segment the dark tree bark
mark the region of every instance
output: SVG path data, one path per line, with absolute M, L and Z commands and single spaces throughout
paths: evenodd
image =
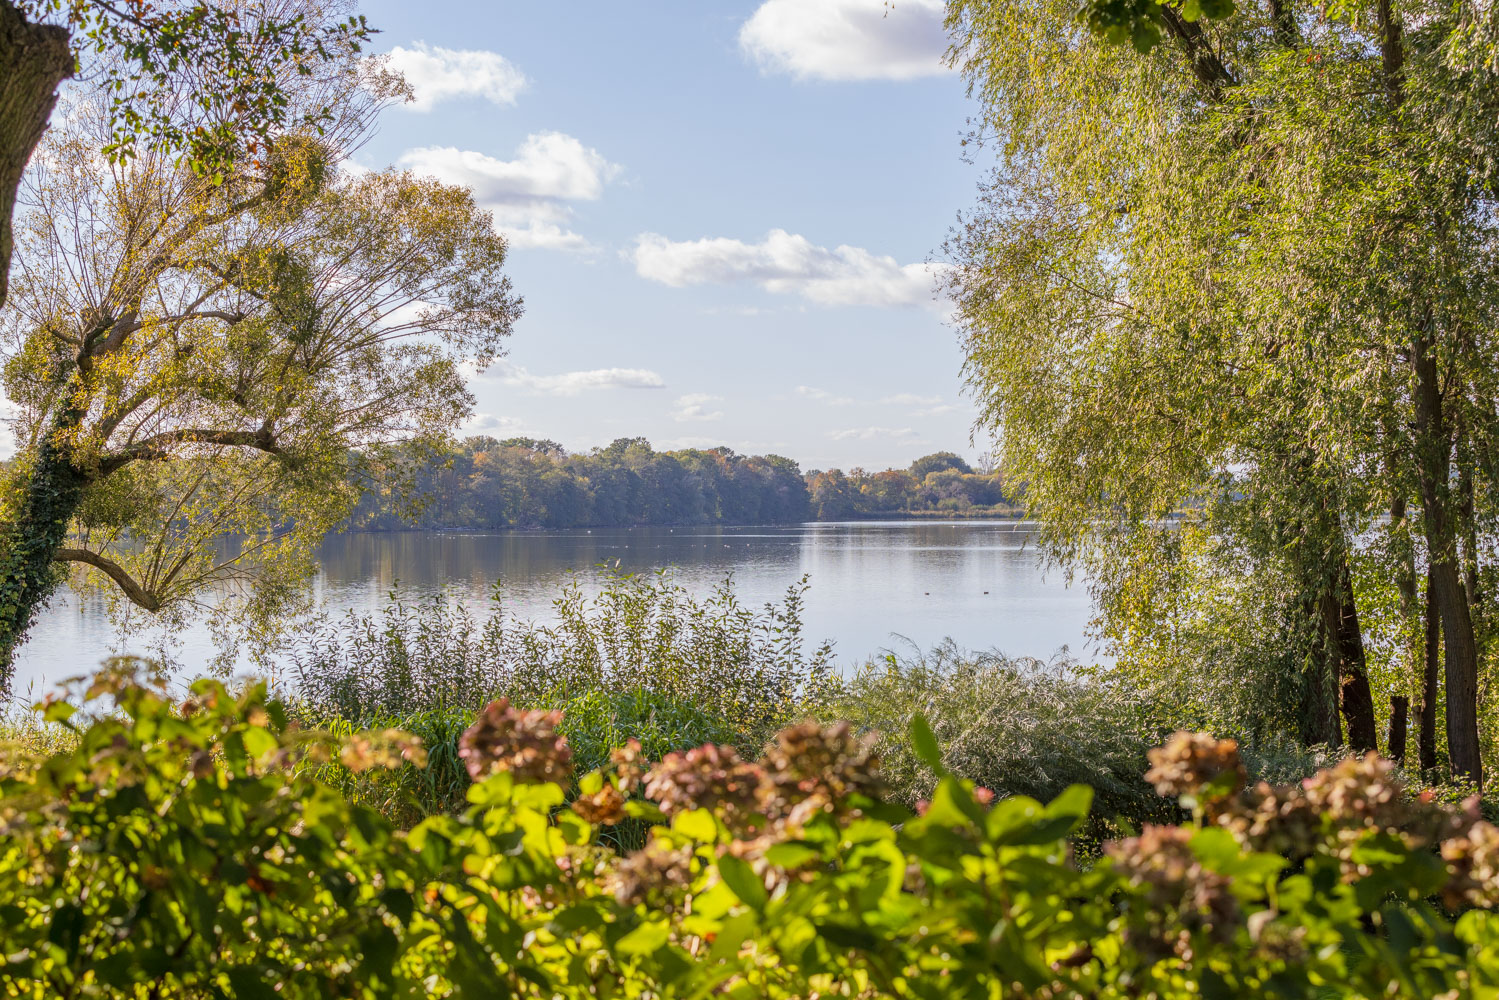
M 1335 682 L 1337 667 L 1329 630 L 1323 620 L 1321 603 L 1308 594 L 1302 598 L 1301 609 L 1311 640 L 1308 661 L 1304 672 L 1299 711 L 1301 741 L 1308 745 L 1324 745 L 1335 748 L 1342 747 L 1342 729 L 1339 716 L 1339 700 Z
M 1414 342 L 1411 359 L 1415 384 L 1413 388 L 1417 462 L 1431 569 L 1429 597 L 1439 612 L 1443 634 L 1446 696 L 1446 734 L 1450 768 L 1482 787 L 1482 768 L 1478 738 L 1477 709 L 1477 641 L 1466 591 L 1460 572 L 1453 506 L 1449 488 L 1453 434 L 1443 406 L 1443 395 L 1429 333 L 1424 332 Z
M 1430 570 L 1428 570 L 1427 598 L 1424 616 L 1424 654 L 1421 676 L 1419 702 L 1413 710 L 1413 726 L 1417 734 L 1419 767 L 1423 771 L 1430 771 L 1437 766 L 1436 741 L 1436 711 L 1439 695 L 1439 674 L 1441 663 L 1441 628 L 1440 615 L 1431 599 L 1433 589 Z
M 1425 681 L 1428 652 L 1438 640 L 1426 637 L 1420 599 L 1414 548 L 1409 525 L 1405 523 L 1408 511 L 1406 499 L 1397 492 L 1391 501 L 1391 522 L 1402 541 L 1395 571 L 1395 582 L 1399 596 L 1399 608 L 1402 624 L 1409 638 L 1404 652 L 1406 659 L 1406 675 L 1415 692 L 1415 699 L 1404 698 L 1410 714 L 1409 726 L 1417 733 L 1418 758 L 1423 760 L 1429 741 L 1422 736 L 1423 721 L 1430 712 L 1423 713 L 1423 706 L 1435 704 L 1426 695 Z M 1389 744 L 1390 757 L 1403 761 L 1406 732 L 1405 710 L 1401 709 L 1402 746 L 1398 756 L 1393 743 Z M 1391 739 L 1393 740 L 1395 718 L 1393 700 L 1392 695 Z
M 28 22 L 10 0 L 0 0 L 0 307 L 5 302 L 13 244 L 12 221 L 18 188 L 27 162 L 45 130 L 57 98 L 57 87 L 74 72 L 74 62 L 69 45 L 69 36 L 65 28 Z
M 1347 729 L 1347 742 L 1352 749 L 1361 754 L 1377 750 L 1377 724 L 1367 672 L 1366 656 L 1357 611 L 1350 570 L 1345 553 L 1339 572 L 1340 579 L 1336 593 L 1325 597 L 1323 601 L 1332 641 L 1335 646 L 1340 707 Z
M 1402 695 L 1392 695 L 1390 699 L 1391 708 L 1387 744 L 1389 757 L 1398 764 L 1403 764 L 1406 753 L 1409 699 Z

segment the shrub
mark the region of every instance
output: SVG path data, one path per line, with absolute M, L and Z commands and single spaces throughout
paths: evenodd
M 1464 811 L 1403 795 L 1390 768 L 1376 758 L 1346 760 L 1298 785 L 1248 784 L 1234 745 L 1183 733 L 1150 756 L 1149 782 L 1180 799 L 1193 818 L 1108 844 L 1095 865 L 1073 865 L 1065 838 L 1085 823 L 1091 794 L 1075 785 L 1046 805 L 1020 795 L 998 801 L 945 770 L 934 734 L 917 718 L 909 743 L 938 779 L 920 816 L 881 802 L 875 748 L 848 725 L 804 724 L 782 731 L 757 762 L 715 746 L 668 756 L 643 774 L 634 748 L 577 780 L 581 796 L 565 809 L 563 784 L 576 762 L 555 713 L 491 704 L 461 742 L 473 784 L 464 814 L 430 819 L 402 834 L 376 812 L 346 800 L 299 763 L 335 752 L 352 768 L 418 766 L 422 749 L 401 732 L 356 733 L 342 743 L 290 727 L 259 685 L 234 698 L 216 681 L 201 681 L 181 707 L 118 668 L 97 679 L 89 697 L 113 696 L 118 710 L 83 725 L 68 702 L 52 702 L 46 716 L 77 728 L 78 746 L 36 758 L 6 757 L 0 770 L 0 913 L 7 923 L 0 991 L 18 997 L 682 997 L 805 998 L 809 996 L 1123 998 L 1479 996 L 1499 987 L 1499 829 Z M 597 827 L 630 815 L 653 822 L 646 844 L 624 855 L 596 846 Z M 654 802 L 622 801 L 643 785 Z
M 622 575 L 605 569 L 600 591 L 590 598 L 574 579 L 553 603 L 555 624 L 521 621 L 508 614 L 497 589 L 492 614 L 481 622 L 464 606 L 441 595 L 416 606 L 395 598 L 378 616 L 350 614 L 339 622 L 316 621 L 291 648 L 296 695 L 308 714 L 360 722 L 381 715 L 398 716 L 438 709 L 476 709 L 500 694 L 527 705 L 562 704 L 579 695 L 597 692 L 640 692 L 694 706 L 726 724 L 739 742 L 758 747 L 782 724 L 805 713 L 832 677 L 830 645 L 805 651 L 801 618 L 807 579 L 789 588 L 783 601 L 752 610 L 739 602 L 730 577 L 699 599 L 663 572 L 649 576 Z
M 943 768 L 1003 796 L 1021 795 L 1048 801 L 1076 783 L 1093 789 L 1097 817 L 1119 817 L 1133 824 L 1177 818 L 1171 804 L 1160 799 L 1143 779 L 1147 751 L 1163 736 L 1152 702 L 1106 673 L 1085 669 L 1062 657 L 1051 661 L 962 652 L 949 641 L 925 654 L 903 658 L 892 653 L 863 667 L 839 684 L 822 712 L 825 718 L 849 719 L 862 729 L 879 733 L 883 770 L 893 798 L 909 806 L 932 795 L 940 776 L 919 754 L 909 738 L 911 722 L 918 716 L 927 719 L 941 748 Z
M 501 695 L 524 707 L 563 710 L 564 732 L 589 770 L 606 762 L 610 750 L 636 739 L 649 760 L 708 742 L 733 744 L 757 751 L 780 726 L 807 713 L 831 681 L 829 646 L 804 654 L 800 619 L 806 579 L 789 589 L 783 602 L 752 611 L 740 603 L 728 578 L 703 599 L 693 596 L 664 573 L 643 577 L 605 572 L 601 591 L 590 599 L 575 580 L 554 602 L 555 624 L 539 626 L 507 615 L 498 590 L 492 615 L 481 621 L 465 605 L 441 595 L 415 605 L 393 597 L 381 613 L 315 622 L 292 649 L 294 714 L 299 721 L 344 736 L 362 729 L 402 728 L 421 737 L 432 759 L 425 772 L 368 770 L 354 773 L 335 760 L 320 766 L 319 777 L 406 828 L 428 816 L 461 810 L 470 780 L 457 757 L 457 738 L 487 701 Z
M 420 738 L 429 755 L 426 769 L 367 769 L 355 772 L 336 759 L 317 764 L 317 777 L 339 788 L 350 800 L 376 809 L 404 829 L 430 816 L 459 813 L 466 805 L 471 779 L 458 755 L 459 737 L 473 722 L 478 712 L 451 707 L 403 714 L 373 713 L 357 723 L 335 717 L 322 720 L 323 728 L 341 739 L 365 729 L 400 729 Z M 611 751 L 634 739 L 641 744 L 647 760 L 659 760 L 668 753 L 708 743 L 731 743 L 738 735 L 727 723 L 675 697 L 639 689 L 610 693 L 595 690 L 564 699 L 539 699 L 533 706 L 563 711 L 562 729 L 583 772 L 606 765 Z

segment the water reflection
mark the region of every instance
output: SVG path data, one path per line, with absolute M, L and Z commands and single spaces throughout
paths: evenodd
M 1059 572 L 1043 573 L 1037 563 L 1030 527 L 1022 522 L 851 522 L 769 527 L 637 528 L 483 534 L 435 533 L 350 534 L 330 537 L 323 545 L 315 594 L 332 610 L 378 608 L 397 585 L 405 595 L 430 594 L 447 588 L 463 601 L 484 606 L 497 579 L 503 583 L 508 608 L 525 617 L 546 618 L 550 600 L 573 573 L 591 590 L 592 568 L 603 562 L 627 572 L 647 572 L 668 566 L 688 588 L 707 588 L 731 571 L 743 600 L 756 603 L 776 599 L 804 573 L 812 576 L 806 611 L 808 637 L 835 639 L 840 660 L 859 659 L 906 638 L 925 647 L 949 636 L 962 645 L 1045 657 L 1067 644 L 1075 654 L 1089 653 L 1083 637 L 1091 612 L 1084 587 L 1066 587 Z M 38 688 L 88 667 L 110 651 L 112 635 L 102 601 L 64 595 L 43 615 L 17 662 L 18 691 L 31 682 Z M 212 648 L 206 628 L 180 636 L 180 655 L 188 664 L 205 659 Z

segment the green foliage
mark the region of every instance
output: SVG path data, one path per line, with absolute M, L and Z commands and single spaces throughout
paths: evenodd
M 468 608 L 439 596 L 420 606 L 393 600 L 378 617 L 350 614 L 336 623 L 321 618 L 308 626 L 290 654 L 297 694 L 311 711 L 361 722 L 377 713 L 400 714 L 453 707 L 474 711 L 499 694 L 531 706 L 555 704 L 598 692 L 644 692 L 676 699 L 724 720 L 746 746 L 757 746 L 789 719 L 799 717 L 831 679 L 831 647 L 827 643 L 808 651 L 801 627 L 807 580 L 789 587 L 782 601 L 750 609 L 739 602 L 731 576 L 700 598 L 675 581 L 667 571 L 641 577 L 601 568 L 598 591 L 590 597 L 575 578 L 554 601 L 551 625 L 522 620 L 505 612 L 502 589 L 496 589 L 492 613 L 480 623 Z
M 209 3 L 119 4 L 97 0 L 18 0 L 17 7 L 31 19 L 66 26 L 74 56 L 99 74 L 95 83 L 109 94 L 112 136 L 102 151 L 110 159 L 123 163 L 142 150 L 180 155 L 194 173 L 220 181 L 238 167 L 260 162 L 273 135 L 289 128 L 319 129 L 334 116 L 329 106 L 299 108 L 285 97 L 287 78 L 315 73 L 320 64 L 357 53 L 372 32 L 363 16 L 335 17 L 329 8 L 311 4 L 275 7 Z
M 887 515 L 934 513 L 973 515 L 1011 513 L 1000 473 L 975 474 L 959 456 L 946 452 L 919 459 L 912 471 L 892 469 L 873 474 L 861 469 L 802 472 L 794 462 L 779 456 L 741 456 L 726 448 L 657 452 L 643 439 L 624 439 L 586 453 L 570 454 L 554 441 L 516 438 L 500 441 L 480 435 L 448 446 L 393 455 L 383 467 L 359 470 L 361 475 L 373 473 L 381 485 L 367 494 L 350 522 L 359 527 L 390 531 L 415 525 L 427 529 L 705 524 L 769 524 Z
M 492 362 L 522 307 L 503 271 L 507 245 L 468 191 L 395 171 L 348 177 L 335 166 L 366 137 L 380 109 L 403 91 L 399 82 L 350 50 L 312 76 L 281 81 L 287 116 L 309 108 L 332 109 L 330 122 L 265 139 L 260 157 L 220 183 L 194 175 L 167 153 L 143 151 L 126 166 L 101 162 L 98 141 L 109 120 L 103 96 L 83 90 L 31 159 L 16 246 L 18 270 L 0 326 L 4 394 L 17 407 L 18 467 L 4 482 L 5 531 L 0 537 L 0 683 L 39 603 L 69 565 L 79 587 L 95 586 L 171 628 L 205 612 L 204 591 L 216 588 L 219 613 L 209 618 L 228 663 L 242 641 L 262 657 L 287 619 L 305 606 L 317 542 L 348 518 L 369 479 L 365 471 L 399 440 L 406 451 L 445 438 L 472 406 L 460 366 Z M 149 616 L 120 614 L 117 620 L 143 627 Z
M 318 716 L 301 707 L 306 722 L 344 739 L 364 730 L 398 729 L 416 736 L 427 750 L 426 768 L 352 770 L 337 759 L 319 765 L 318 776 L 343 792 L 352 801 L 372 807 L 404 829 L 430 816 L 459 814 L 465 806 L 471 779 L 458 755 L 460 735 L 474 722 L 477 710 L 450 706 L 406 713 L 373 712 L 354 722 L 343 718 Z M 637 740 L 647 760 L 660 760 L 670 752 L 687 750 L 705 743 L 736 743 L 744 734 L 731 723 L 679 698 L 639 688 L 614 692 L 594 691 L 572 696 L 521 702 L 529 706 L 563 711 L 560 731 L 567 739 L 581 770 L 591 770 L 608 764 L 610 752 Z
M 912 476 L 918 480 L 923 480 L 931 474 L 951 470 L 964 474 L 969 474 L 973 471 L 961 457 L 951 452 L 937 452 L 919 458 L 912 463 L 909 469 Z
M 563 728 L 579 761 L 591 768 L 604 764 L 610 751 L 636 739 L 649 760 L 712 741 L 757 750 L 781 726 L 816 710 L 832 680 L 831 651 L 827 644 L 805 652 L 801 621 L 806 580 L 790 588 L 782 602 L 754 610 L 740 605 L 730 577 L 705 597 L 694 596 L 665 573 L 632 577 L 604 569 L 599 592 L 590 598 L 574 580 L 554 602 L 555 623 L 544 626 L 509 615 L 497 587 L 491 615 L 481 621 L 463 604 L 441 595 L 415 605 L 393 598 L 378 616 L 354 615 L 311 623 L 290 649 L 297 715 L 303 722 L 345 734 L 359 730 L 397 728 L 422 736 L 432 760 L 426 772 L 371 772 L 354 775 L 332 762 L 323 774 L 405 826 L 425 816 L 454 812 L 463 803 L 469 780 L 457 757 L 457 738 L 485 703 L 502 695 L 523 708 L 563 710 Z
M 1095 798 L 1094 815 L 1138 825 L 1171 819 L 1175 813 L 1143 780 L 1147 750 L 1171 729 L 1160 722 L 1162 707 L 1120 679 L 1061 659 L 1049 663 L 990 654 L 965 654 L 949 643 L 912 658 L 890 654 L 843 678 L 820 712 L 825 719 L 848 719 L 862 731 L 878 732 L 882 771 L 893 799 L 909 806 L 931 797 L 942 773 L 948 771 L 1002 796 L 1022 795 L 1041 800 L 1053 799 L 1071 785 L 1088 785 Z M 907 738 L 915 718 L 924 718 L 941 749 L 940 767 L 934 768 Z
M 662 761 L 646 774 L 628 753 L 579 779 L 580 797 L 563 807 L 571 754 L 551 715 L 492 705 L 463 740 L 464 761 L 476 779 L 462 815 L 429 819 L 406 834 L 316 779 L 305 763 L 336 748 L 325 735 L 290 729 L 258 685 L 237 698 L 209 680 L 180 708 L 118 667 L 97 678 L 85 700 L 109 694 L 118 708 L 87 721 L 66 701 L 45 710 L 78 733 L 77 748 L 0 760 L 0 807 L 8 834 L 0 849 L 0 905 L 8 931 L 0 987 L 15 997 L 702 997 L 1132 997 L 1350 997 L 1480 995 L 1499 987 L 1494 904 L 1499 902 L 1499 829 L 1458 811 L 1406 800 L 1378 761 L 1349 761 L 1296 786 L 1239 790 L 1242 769 L 1232 745 L 1183 734 L 1151 755 L 1150 781 L 1194 808 L 1193 820 L 1109 843 L 1090 867 L 1073 864 L 1066 839 L 1088 820 L 1091 794 L 1069 787 L 1047 804 L 1021 796 L 998 799 L 943 771 L 920 815 L 878 801 L 878 763 L 847 726 L 786 728 L 756 763 L 712 745 Z M 337 753 L 351 767 L 416 767 L 423 754 L 406 733 L 352 734 Z M 624 854 L 596 846 L 598 829 L 630 814 L 653 823 L 644 847 Z M 940 769 L 936 740 L 918 716 L 911 742 Z M 650 803 L 622 804 L 643 779 Z
M 1170 41 L 1143 55 L 1078 31 L 1075 3 L 951 0 L 952 56 L 982 108 L 972 139 L 992 152 L 993 175 L 948 245 L 970 384 L 1033 513 L 1044 522 L 1046 554 L 1089 577 L 1100 606 L 1099 628 L 1121 665 L 1193 714 L 1250 729 L 1257 714 L 1313 743 L 1377 745 L 1385 694 L 1422 706 L 1423 603 L 1445 620 L 1442 700 L 1450 767 L 1480 777 L 1482 690 L 1491 685 L 1493 645 L 1481 587 L 1494 552 L 1495 341 L 1464 331 L 1493 329 L 1499 301 L 1494 265 L 1495 62 L 1472 61 L 1493 20 L 1467 6 L 1411 0 L 1391 3 L 1086 4 L 1083 14 L 1117 41 Z

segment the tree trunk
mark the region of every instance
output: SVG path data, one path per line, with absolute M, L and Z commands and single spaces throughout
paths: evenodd
M 1406 753 L 1409 698 L 1402 695 L 1391 695 L 1390 700 L 1391 709 L 1387 742 L 1388 754 L 1391 760 L 1398 764 L 1404 763 Z
M 1337 593 L 1324 598 L 1324 605 L 1331 614 L 1331 631 L 1337 650 L 1337 659 L 1340 708 L 1347 727 L 1347 743 L 1356 752 L 1362 754 L 1377 750 L 1377 724 L 1367 672 L 1366 656 L 1360 628 L 1350 570 L 1345 553 L 1343 557 Z
M 21 491 L 14 518 L 0 528 L 0 691 L 8 690 L 13 672 L 13 656 L 37 614 L 62 578 L 54 559 L 65 541 L 71 520 L 81 502 L 90 477 L 71 462 L 70 433 L 78 427 L 83 415 L 80 409 L 67 407 L 60 411 L 41 443 Z
M 1321 602 L 1306 594 L 1301 601 L 1302 614 L 1312 640 L 1303 674 L 1302 699 L 1299 709 L 1301 741 L 1308 745 L 1324 745 L 1334 748 L 1342 746 L 1342 734 L 1336 685 L 1336 653 L 1323 617 Z
M 1447 739 L 1450 768 L 1483 787 L 1477 723 L 1477 642 L 1467 596 L 1460 572 L 1449 483 L 1453 437 L 1443 412 L 1442 391 L 1429 333 L 1423 333 L 1414 343 L 1411 358 L 1415 383 L 1413 395 L 1416 436 L 1416 452 L 1431 570 L 1429 598 L 1440 614 L 1444 645 Z
M 1420 699 L 1414 712 L 1413 727 L 1417 732 L 1419 768 L 1424 772 L 1432 770 L 1437 766 L 1436 743 L 1436 711 L 1439 695 L 1439 675 L 1441 655 L 1441 629 L 1440 616 L 1431 598 L 1434 589 L 1428 568 L 1427 597 L 1424 616 L 1424 655 L 1419 687 Z
M 5 303 L 8 273 L 13 246 L 12 221 L 18 188 L 27 162 L 45 130 L 56 101 L 58 85 L 73 74 L 74 62 L 70 49 L 68 32 L 62 27 L 29 23 L 10 0 L 0 0 L 0 307 Z
M 1410 714 L 1410 727 L 1417 733 L 1418 759 L 1424 759 L 1428 742 L 1423 736 L 1423 705 L 1434 705 L 1434 700 L 1427 700 L 1424 682 L 1427 651 L 1434 642 L 1425 638 L 1415 561 L 1415 550 L 1410 526 L 1407 522 L 1407 500 L 1397 492 L 1392 499 L 1390 508 L 1392 533 L 1400 545 L 1395 572 L 1395 582 L 1399 598 L 1399 613 L 1405 640 L 1404 656 L 1406 681 L 1414 692 L 1414 698 L 1404 698 Z M 1402 709 L 1401 727 L 1402 745 L 1398 756 L 1393 742 L 1388 746 L 1391 758 L 1403 760 L 1406 723 Z M 1391 740 L 1394 732 L 1393 698 L 1403 696 L 1392 696 Z

